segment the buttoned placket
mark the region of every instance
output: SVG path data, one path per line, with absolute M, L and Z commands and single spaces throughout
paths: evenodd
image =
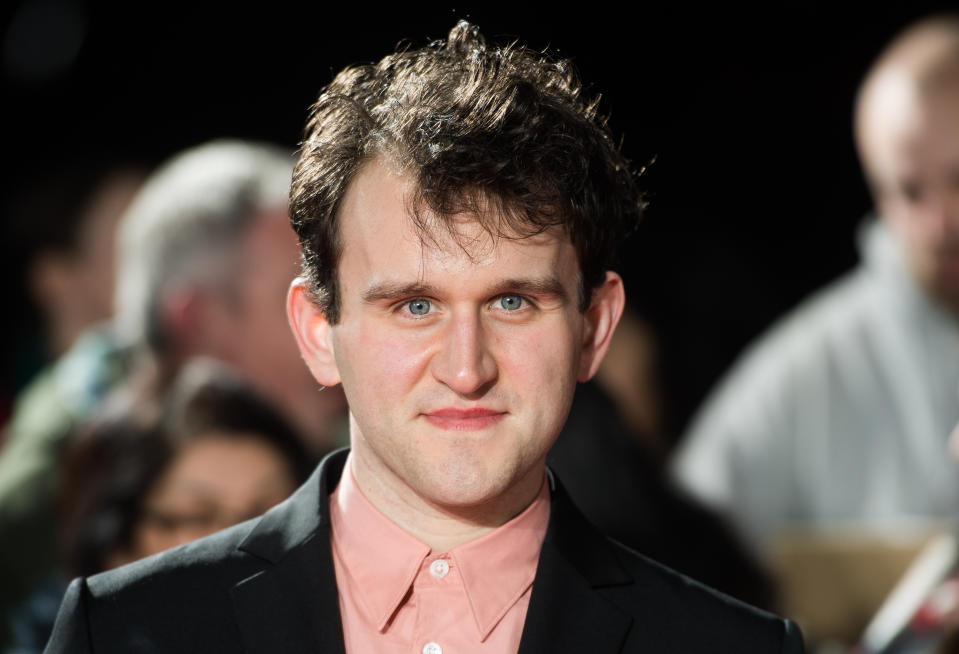
M 437 584 L 445 587 L 450 580 L 447 579 L 451 568 L 449 560 L 447 556 L 444 555 L 433 558 L 429 563 L 428 568 L 433 584 Z M 421 638 L 421 641 L 425 641 L 421 650 L 422 654 L 443 654 L 443 649 L 441 644 L 432 639 Z

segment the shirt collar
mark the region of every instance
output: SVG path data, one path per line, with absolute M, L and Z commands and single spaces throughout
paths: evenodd
M 378 630 L 384 631 L 392 617 L 405 600 L 416 576 L 428 556 L 443 554 L 413 538 L 376 509 L 357 487 L 348 458 L 336 490 L 330 497 L 330 508 L 333 551 L 341 560 L 360 592 L 360 598 Z M 494 627 L 532 584 L 549 519 L 550 505 L 549 486 L 545 481 L 534 501 L 518 515 L 494 531 L 446 553 L 460 572 L 480 639 L 485 640 Z
M 544 481 L 536 498 L 524 511 L 502 526 L 480 538 L 453 549 L 449 554 L 459 568 L 481 639 L 485 639 L 496 625 L 532 584 L 549 519 L 550 504 L 549 487 Z

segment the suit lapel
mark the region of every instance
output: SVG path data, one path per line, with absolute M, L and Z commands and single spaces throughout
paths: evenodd
M 600 588 L 634 583 L 619 563 L 615 553 L 604 538 L 576 509 L 558 482 L 552 496 L 550 523 L 539 560 L 519 653 L 534 654 L 539 652 L 566 653 L 594 652 L 600 654 L 619 652 L 632 623 L 632 619 L 599 593 Z
M 279 651 L 298 652 L 342 653 L 344 650 L 335 581 L 332 570 L 327 570 L 315 555 L 316 547 L 303 547 L 293 552 L 278 563 L 240 582 L 233 590 L 233 600 L 246 651 L 257 652 Z M 331 579 L 323 579 L 328 571 Z
M 327 456 L 314 475 L 290 499 L 266 514 L 238 549 L 261 559 L 261 569 L 234 586 L 232 594 L 238 625 L 247 651 L 273 651 L 339 653 L 344 651 L 343 638 L 329 537 L 328 496 L 339 478 L 346 456 L 346 451 Z

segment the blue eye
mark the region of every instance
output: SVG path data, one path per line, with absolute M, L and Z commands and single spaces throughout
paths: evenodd
M 409 302 L 407 306 L 411 314 L 416 315 L 424 315 L 430 312 L 431 305 L 430 301 L 425 299 L 416 299 Z
M 518 295 L 505 295 L 500 298 L 499 302 L 502 308 L 507 311 L 515 311 L 522 307 L 524 299 Z

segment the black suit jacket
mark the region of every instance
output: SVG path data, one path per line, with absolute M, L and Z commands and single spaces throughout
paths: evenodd
M 341 451 L 328 457 L 305 485 L 288 500 L 257 519 L 113 571 L 74 581 L 67 590 L 47 652 L 343 652 L 343 641 L 329 534 L 328 496 L 338 480 L 347 454 Z M 549 526 L 540 557 L 520 647 L 520 654 L 641 652 L 645 654 L 754 653 L 801 653 L 802 638 L 793 624 L 710 590 L 603 537 L 578 513 L 559 484 L 554 482 Z

